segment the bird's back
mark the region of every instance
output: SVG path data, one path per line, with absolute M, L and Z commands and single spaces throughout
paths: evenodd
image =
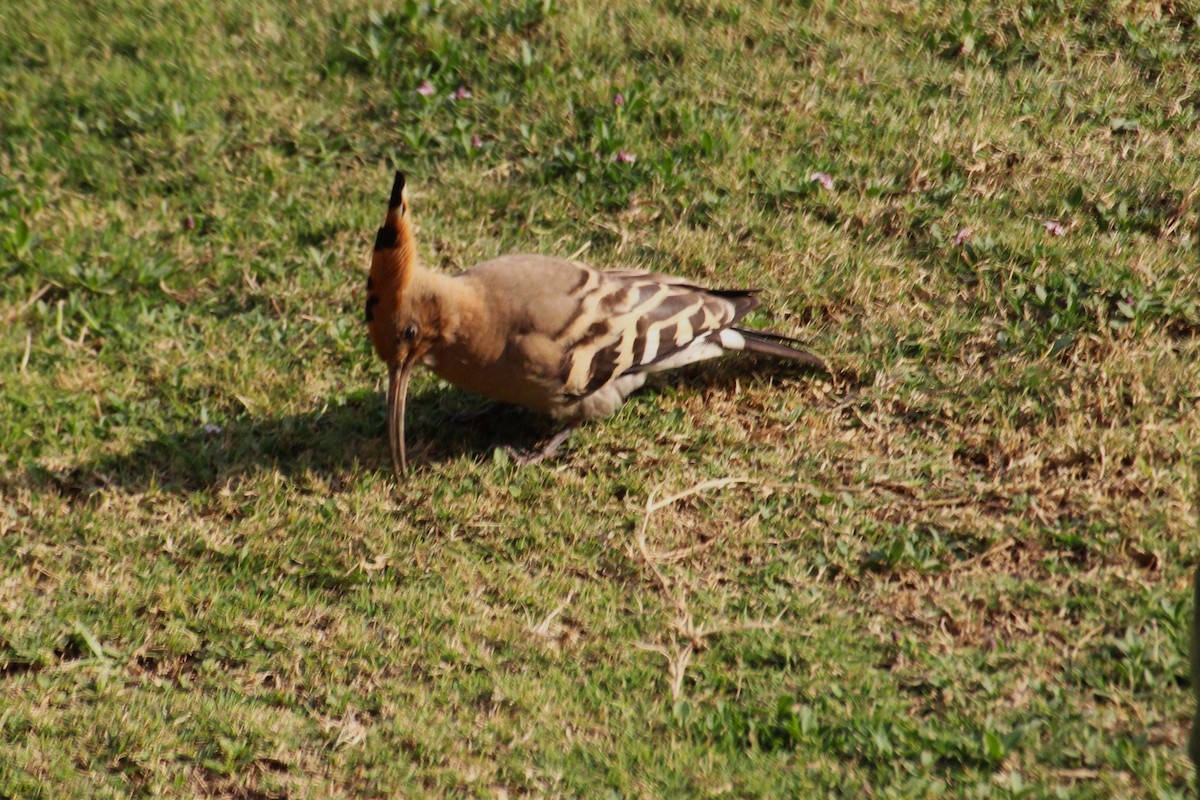
M 528 254 L 515 254 L 498 257 L 481 263 L 460 274 L 460 278 L 478 282 L 500 323 L 510 328 L 553 332 L 562 328 L 578 308 L 579 291 L 590 276 L 598 271 L 583 263 L 560 258 Z
M 721 354 L 721 343 L 710 340 L 758 305 L 751 291 L 709 290 L 680 278 L 639 270 L 600 270 L 578 261 L 534 255 L 505 255 L 473 267 L 457 277 L 471 283 L 491 306 L 487 309 L 498 336 L 508 344 L 495 373 L 528 377 L 515 384 L 501 386 L 491 373 L 444 375 L 462 386 L 464 381 L 488 395 L 558 416 L 604 416 L 616 408 L 658 365 L 673 366 Z

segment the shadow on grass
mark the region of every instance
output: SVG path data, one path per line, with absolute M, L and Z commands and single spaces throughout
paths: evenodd
M 686 366 L 675 370 L 650 376 L 645 391 L 654 391 L 659 384 L 669 384 L 684 391 L 699 391 L 707 388 L 726 389 L 733 391 L 736 386 L 747 381 L 771 381 L 780 387 L 810 381 L 829 381 L 835 379 L 835 373 L 829 373 L 795 362 L 754 354 L 736 354 Z M 848 374 L 836 374 L 836 381 L 846 385 L 858 385 L 858 377 Z
M 314 476 L 340 483 L 349 473 L 374 470 L 390 473 L 391 463 L 386 444 L 385 402 L 382 394 L 365 390 L 350 395 L 343 403 L 304 413 L 273 417 L 247 417 L 170 433 L 144 441 L 128 452 L 100 457 L 61 471 L 32 466 L 28 474 L 34 486 L 52 487 L 69 496 L 78 497 L 109 489 L 133 493 L 151 490 L 187 493 L 216 487 L 238 477 L 263 470 L 276 470 L 288 477 Z M 452 387 L 436 384 L 409 398 L 407 427 L 410 463 L 417 466 L 444 461 L 465 454 L 484 455 L 505 444 L 528 449 L 551 430 L 550 424 L 520 410 L 502 407 L 475 420 L 456 424 L 451 417 L 480 408 L 483 402 Z
M 386 445 L 385 403 L 382 394 L 365 390 L 352 394 L 342 403 L 306 413 L 274 417 L 243 418 L 166 434 L 143 442 L 124 454 L 107 455 L 58 472 L 35 466 L 28 472 L 34 486 L 51 487 L 76 499 L 107 489 L 136 493 L 152 490 L 186 493 L 217 487 L 243 475 L 271 469 L 291 478 L 312 475 L 339 485 L 348 474 L 373 470 L 391 473 L 391 461 Z M 442 383 L 434 383 L 408 399 L 407 438 L 410 464 L 418 468 L 463 456 L 484 457 L 505 445 L 521 450 L 532 449 L 555 432 L 555 423 L 521 409 L 499 404 L 466 420 L 456 418 L 482 410 L 486 401 Z M 716 363 L 698 364 L 658 378 L 686 390 L 717 386 L 730 386 L 749 376 L 791 378 L 813 374 L 765 359 L 728 359 Z M 643 391 L 655 391 L 653 382 Z

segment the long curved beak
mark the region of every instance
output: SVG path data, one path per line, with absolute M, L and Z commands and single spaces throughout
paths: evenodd
M 405 446 L 405 419 L 406 397 L 410 375 L 416 359 L 409 358 L 402 366 L 390 366 L 387 400 L 387 415 L 388 435 L 392 464 L 398 478 L 408 471 Z

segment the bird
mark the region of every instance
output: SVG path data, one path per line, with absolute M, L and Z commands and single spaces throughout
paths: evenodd
M 759 306 L 758 290 L 707 289 L 684 278 L 635 269 L 599 269 L 577 260 L 530 254 L 502 255 L 453 275 L 425 268 L 419 261 L 405 176 L 396 172 L 383 225 L 377 230 L 367 284 L 365 320 L 374 349 L 387 368 L 387 429 L 392 465 L 397 477 L 408 471 L 404 429 L 408 384 L 415 365 L 425 366 L 450 383 L 475 394 L 542 413 L 565 425 L 539 452 L 522 458 L 528 463 L 550 456 L 581 421 L 610 416 L 652 374 L 739 350 L 788 360 L 825 372 L 825 363 L 793 338 L 738 326 L 745 315 Z

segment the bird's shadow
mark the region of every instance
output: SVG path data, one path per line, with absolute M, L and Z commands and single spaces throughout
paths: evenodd
M 85 497 L 106 489 L 136 494 L 153 489 L 163 492 L 187 494 L 223 485 L 241 476 L 264 470 L 275 470 L 291 479 L 310 475 L 338 484 L 350 474 L 368 470 L 392 472 L 386 441 L 385 397 L 379 392 L 364 389 L 315 411 L 271 417 L 246 417 L 194 427 L 149 438 L 125 452 L 93 458 L 63 469 L 32 466 L 27 473 L 35 486 L 51 487 L 72 498 Z M 407 422 L 410 463 L 440 462 L 463 454 L 478 456 L 503 445 L 530 448 L 551 429 L 547 423 L 519 409 L 504 407 L 473 420 L 457 424 L 451 421 L 457 415 L 479 409 L 483 402 L 452 387 L 433 384 L 409 398 Z
M 237 477 L 268 469 L 296 479 L 310 474 L 337 485 L 350 474 L 371 470 L 390 472 L 392 466 L 386 444 L 385 402 L 382 393 L 363 389 L 318 410 L 275 417 L 246 417 L 167 433 L 141 442 L 126 452 L 100 456 L 61 470 L 33 465 L 27 474 L 35 486 L 53 488 L 72 498 L 86 497 L 106 489 L 138 494 L 149 490 L 186 494 L 228 484 Z M 410 463 L 437 463 L 465 455 L 479 458 L 506 446 L 519 450 L 531 449 L 553 433 L 555 424 L 522 409 L 501 405 L 484 411 L 484 401 L 441 382 L 432 382 L 408 399 L 407 430 Z M 671 382 L 682 388 L 731 384 L 747 376 L 796 375 L 796 371 L 778 369 L 769 362 L 746 359 L 732 363 L 698 364 L 673 372 Z

